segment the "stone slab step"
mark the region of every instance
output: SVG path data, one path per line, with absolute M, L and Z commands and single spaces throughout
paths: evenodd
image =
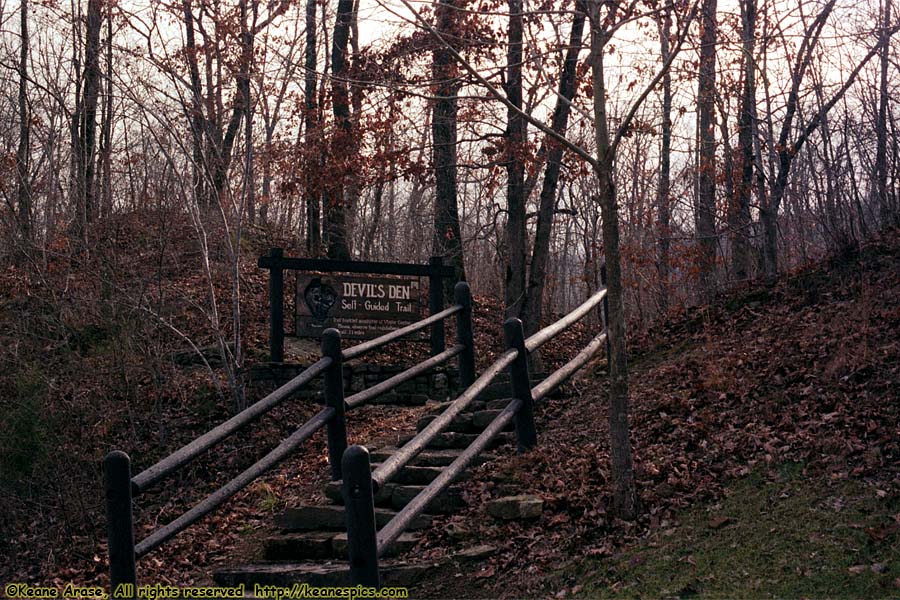
M 339 505 L 310 505 L 289 508 L 275 517 L 275 527 L 285 533 L 300 531 L 319 531 L 323 530 L 338 531 L 345 531 L 346 525 L 344 507 Z M 376 524 L 379 529 L 389 522 L 396 515 L 395 511 L 383 508 L 376 508 L 375 512 Z M 416 530 L 429 527 L 432 519 L 426 515 L 420 515 L 409 526 L 408 530 Z
M 480 431 L 482 431 L 489 426 L 500 413 L 502 409 L 486 409 L 488 410 L 477 411 L 472 415 L 473 425 Z M 504 429 L 503 431 L 513 431 L 515 427 L 514 421 L 511 421 Z
M 444 432 L 435 436 L 425 448 L 429 450 L 466 449 L 475 439 L 478 434 L 470 434 L 455 432 Z M 514 441 L 511 433 L 501 433 L 490 442 L 487 447 L 488 450 L 496 448 L 504 444 Z M 416 434 L 401 435 L 398 441 L 400 446 L 407 444 Z
M 478 395 L 478 400 L 487 401 L 498 398 L 508 397 L 513 393 L 508 375 L 501 375 Z M 531 374 L 530 380 L 532 388 L 542 381 L 546 378 L 546 374 Z
M 391 482 L 382 487 L 376 495 L 375 500 L 376 507 L 382 507 L 400 510 L 420 492 L 424 489 L 425 485 L 401 485 Z M 458 486 L 450 486 L 445 492 L 437 497 L 427 509 L 427 514 L 449 514 L 464 506 Z M 325 495 L 333 502 L 337 504 L 343 504 L 340 482 L 329 482 L 324 489 Z
M 458 449 L 446 449 L 442 450 L 425 450 L 414 458 L 409 464 L 415 466 L 446 466 L 452 463 L 460 455 L 462 451 Z M 400 449 L 392 446 L 370 451 L 370 459 L 374 462 L 383 462 Z M 495 455 L 485 453 L 480 455 L 473 460 L 472 465 L 477 465 L 487 461 L 496 459 Z
M 478 434 L 467 434 L 451 432 L 437 435 L 427 447 L 431 449 L 464 449 L 470 446 L 476 438 Z M 509 433 L 502 433 L 497 436 L 487 445 L 486 449 L 490 450 L 509 443 L 514 443 L 514 435 Z
M 406 465 L 391 482 L 403 485 L 426 485 L 432 482 L 443 471 L 443 467 L 435 466 Z M 457 480 L 460 481 L 466 479 L 468 476 L 464 471 Z M 372 463 L 373 471 L 379 464 L 377 463 Z
M 498 411 L 504 409 L 513 399 L 509 397 L 504 397 L 491 400 L 486 403 L 486 410 L 494 411 Z
M 453 419 L 448 427 L 447 431 L 465 433 L 476 433 L 480 431 L 473 423 L 473 414 L 470 412 L 463 412 Z M 426 415 L 422 417 L 417 421 L 416 428 L 417 432 L 420 432 L 439 416 L 435 414 L 433 415 Z
M 423 406 L 428 402 L 429 398 L 426 394 L 413 394 L 385 393 L 370 401 L 371 404 L 382 405 L 415 406 Z
M 245 592 L 252 595 L 254 584 L 265 585 L 290 586 L 296 583 L 307 583 L 311 586 L 322 587 L 350 586 L 349 569 L 347 563 L 334 561 L 330 563 L 296 562 L 292 563 L 264 562 L 236 567 L 224 567 L 213 572 L 213 579 L 217 585 L 233 587 L 242 584 L 246 585 Z M 433 567 L 432 563 L 414 564 L 403 561 L 385 561 L 380 567 L 382 585 L 393 587 L 410 587 L 418 581 Z
M 449 402 L 442 402 L 431 407 L 426 413 L 426 415 L 437 415 L 442 413 L 453 403 L 448 401 Z M 473 400 L 466 408 L 463 414 L 479 410 L 483 410 L 485 407 L 485 403 L 478 400 Z
M 289 533 L 274 535 L 265 540 L 264 549 L 264 556 L 266 560 L 282 561 L 293 560 L 340 558 L 334 555 L 332 540 L 337 533 L 332 531 L 308 531 L 310 532 Z
M 348 555 L 348 547 L 347 536 L 346 532 L 322 531 L 286 533 L 272 536 L 265 540 L 264 549 L 265 560 L 276 561 L 295 561 L 333 559 L 346 560 Z M 409 551 L 422 539 L 420 534 L 405 532 L 391 545 L 386 556 L 395 556 Z
M 384 555 L 385 559 L 405 554 L 414 548 L 422 538 L 422 535 L 408 532 L 404 532 L 389 546 Z M 336 555 L 340 557 L 348 557 L 348 538 L 346 533 L 338 533 L 333 540 L 333 545 Z
M 458 511 L 464 507 L 465 503 L 461 495 L 461 491 L 459 487 L 451 485 L 447 490 L 435 498 L 428 506 L 425 510 L 430 514 L 449 514 Z M 391 498 L 392 506 L 395 510 L 400 510 L 421 492 L 427 486 L 397 486 L 394 491 Z

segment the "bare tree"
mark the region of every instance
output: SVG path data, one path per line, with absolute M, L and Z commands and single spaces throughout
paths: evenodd
M 523 156 L 527 140 L 526 122 L 522 115 L 522 63 L 523 9 L 521 0 L 508 0 L 509 20 L 508 31 L 506 92 L 508 100 L 506 137 L 507 205 L 507 217 L 506 238 L 508 258 L 505 275 L 505 304 L 507 317 L 520 317 L 525 300 L 526 260 L 527 241 L 524 187 L 524 163 Z
M 28 75 L 29 42 L 28 21 L 28 0 L 21 0 L 20 11 L 20 34 L 21 38 L 20 47 L 19 70 L 18 106 L 19 110 L 19 138 L 16 156 L 17 194 L 17 211 L 19 234 L 25 250 L 32 240 L 32 211 L 30 161 L 31 116 L 28 107 L 27 87 Z
M 321 195 L 316 180 L 316 170 L 311 163 L 315 155 L 311 149 L 317 148 L 320 142 L 320 111 L 317 101 L 317 59 L 316 54 L 317 36 L 316 11 L 317 5 L 316 0 L 307 0 L 306 7 L 304 102 L 303 125 L 307 162 L 303 177 L 307 217 L 307 230 L 306 247 L 309 254 L 315 256 L 319 255 L 322 242 L 320 217 Z
M 778 213 L 788 185 L 791 167 L 794 159 L 805 144 L 822 123 L 823 118 L 855 82 L 863 68 L 889 41 L 898 28 L 897 24 L 887 28 L 879 37 L 879 41 L 859 60 L 827 102 L 809 118 L 797 127 L 794 122 L 800 110 L 801 86 L 812 60 L 826 23 L 835 6 L 836 0 L 829 0 L 806 29 L 794 59 L 790 74 L 791 83 L 781 123 L 780 133 L 774 147 L 777 170 L 768 195 L 760 209 L 760 218 L 763 228 L 763 263 L 765 275 L 770 278 L 775 276 L 778 270 Z M 800 132 L 792 137 L 795 130 Z
M 750 247 L 749 243 L 750 211 L 750 201 L 755 160 L 756 87 L 755 82 L 756 71 L 755 56 L 755 35 L 757 12 L 757 0 L 741 0 L 742 76 L 742 83 L 738 121 L 739 171 L 740 176 L 735 189 L 735 197 L 730 199 L 728 216 L 731 236 L 732 254 L 732 274 L 737 281 L 745 281 L 749 274 Z
M 353 0 L 339 0 L 337 7 L 337 15 L 332 40 L 331 61 L 332 77 L 331 81 L 332 103 L 335 122 L 335 130 L 331 140 L 329 156 L 332 172 L 330 181 L 326 182 L 323 203 L 325 214 L 324 234 L 328 258 L 350 260 L 350 252 L 347 234 L 347 209 L 345 197 L 345 179 L 349 170 L 348 162 L 353 156 L 356 142 L 351 122 L 347 55 L 353 9 Z
M 464 279 L 464 264 L 457 195 L 457 94 L 460 87 L 452 46 L 448 45 L 458 40 L 458 22 L 459 16 L 457 0 L 438 0 L 435 11 L 435 30 L 446 44 L 438 44 L 433 51 L 432 74 L 435 85 L 431 124 L 433 148 L 433 167 L 435 178 L 433 254 L 444 257 L 445 261 L 455 267 L 458 279 Z M 449 295 L 449 285 L 444 292 Z
M 707 301 L 712 301 L 716 291 L 715 270 L 717 242 L 715 216 L 716 195 L 715 182 L 716 177 L 715 154 L 715 78 L 717 23 L 717 0 L 704 0 L 700 18 L 701 33 L 697 104 L 698 112 L 698 164 L 697 205 L 695 211 L 696 236 L 699 246 L 699 264 L 701 287 Z
M 553 225 L 564 146 L 547 135 L 539 151 L 539 156 L 546 154 L 547 161 L 540 193 L 536 230 L 525 298 L 524 327 L 527 336 L 541 328 L 545 285 L 550 252 L 551 229 Z M 577 85 L 576 79 L 578 56 L 581 50 L 586 10 L 583 2 L 577 0 L 564 61 L 560 70 L 557 101 L 551 120 L 551 127 L 558 135 L 566 136 L 571 106 L 576 93 Z
M 670 231 L 671 156 L 672 126 L 672 79 L 670 71 L 665 71 L 662 82 L 662 117 L 659 179 L 657 193 L 657 223 L 658 255 L 657 265 L 658 277 L 658 300 L 660 312 L 665 315 L 669 309 Z M 669 61 L 672 18 L 670 10 L 664 10 L 659 19 L 660 55 L 663 62 Z
M 101 0 L 88 0 L 84 49 L 83 94 L 80 101 L 80 110 L 76 111 L 78 122 L 78 132 L 75 149 L 77 170 L 75 179 L 76 183 L 75 194 L 78 228 L 83 237 L 86 232 L 86 226 L 96 218 L 96 198 L 94 182 L 96 163 L 96 143 L 97 107 L 100 90 L 100 32 L 102 24 Z
M 877 198 L 882 217 L 882 222 L 886 223 L 890 220 L 891 210 L 888 194 L 887 136 L 888 132 L 887 116 L 888 102 L 888 67 L 890 60 L 889 32 L 891 15 L 891 0 L 882 0 L 880 32 L 880 69 L 879 100 L 876 127 L 876 149 L 875 171 L 874 175 Z

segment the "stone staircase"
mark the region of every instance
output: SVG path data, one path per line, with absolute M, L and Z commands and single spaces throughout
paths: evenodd
M 252 592 L 254 584 L 288 586 L 297 583 L 307 583 L 312 586 L 350 585 L 347 558 L 347 539 L 341 481 L 327 483 L 323 491 L 331 505 L 305 505 L 289 508 L 277 516 L 265 541 L 262 561 L 219 569 L 213 573 L 214 582 L 223 586 L 243 585 Z M 391 481 L 380 488 L 375 495 L 376 525 L 380 529 L 461 453 L 509 402 L 510 387 L 508 376 L 500 376 L 461 414 Z M 421 515 L 380 560 L 382 583 L 388 586 L 408 586 L 420 577 L 430 565 L 416 565 L 404 560 L 402 556 L 418 544 L 424 530 L 431 526 L 433 516 L 453 513 L 465 505 L 457 485 L 452 485 L 432 502 L 426 514 Z M 489 451 L 505 444 L 515 444 L 515 435 L 511 425 L 492 442 L 487 453 L 479 456 L 474 464 L 479 464 L 496 458 Z M 396 445 L 369 449 L 373 470 L 399 449 Z M 417 423 L 417 432 L 421 430 L 448 407 L 449 402 L 434 405 Z M 414 436 L 410 434 L 400 440 L 399 447 Z M 541 380 L 537 375 L 532 385 Z

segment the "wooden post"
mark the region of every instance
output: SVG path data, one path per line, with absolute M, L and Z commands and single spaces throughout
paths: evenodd
M 459 356 L 459 364 L 460 390 L 466 390 L 475 380 L 474 341 L 472 321 L 472 299 L 469 285 L 465 282 L 458 282 L 454 289 L 454 302 L 463 306 L 463 310 L 457 313 L 456 323 L 457 343 L 463 345 L 465 348 Z
M 432 256 L 429 261 L 430 272 L 429 275 L 429 308 L 431 316 L 443 310 L 444 306 L 443 278 L 442 273 L 443 261 L 443 257 L 439 256 Z M 432 356 L 440 353 L 445 350 L 445 328 L 443 320 L 431 325 L 431 352 Z
M 518 354 L 510 367 L 510 377 L 513 397 L 522 401 L 522 406 L 516 414 L 515 421 L 517 440 L 517 451 L 522 453 L 534 447 L 537 442 L 533 411 L 533 398 L 531 393 L 527 351 L 525 346 L 522 322 L 514 317 L 504 321 L 504 335 L 507 348 L 517 350 Z
M 131 468 L 129 456 L 122 451 L 112 451 L 104 459 L 104 470 L 109 558 L 110 572 L 110 597 L 131 599 L 137 597 L 136 588 L 136 566 L 132 503 Z
M 608 334 L 608 317 L 609 313 L 608 294 L 607 292 L 602 301 L 601 318 L 603 329 L 607 331 L 606 344 L 607 364 L 609 365 L 611 354 L 611 345 L 610 338 Z M 605 261 L 601 266 L 600 274 L 601 276 L 601 283 L 605 289 L 606 288 L 607 278 L 607 273 Z
M 353 445 L 344 452 L 342 462 L 344 477 L 342 485 L 342 493 L 345 505 L 351 586 L 360 585 L 373 588 L 380 588 L 377 551 L 377 537 L 374 504 L 374 500 L 369 453 L 365 447 Z
M 283 362 L 284 358 L 284 283 L 282 259 L 284 251 L 280 248 L 271 248 L 269 256 L 271 263 L 269 270 L 270 324 L 270 361 L 278 363 Z
M 334 408 L 334 415 L 328 422 L 327 435 L 329 459 L 332 481 L 341 480 L 341 465 L 342 457 L 347 447 L 347 440 L 345 418 L 344 384 L 342 366 L 341 335 L 337 329 L 329 328 L 323 332 L 321 348 L 323 357 L 328 357 L 332 359 L 332 363 L 325 372 L 324 379 L 325 398 L 327 406 Z

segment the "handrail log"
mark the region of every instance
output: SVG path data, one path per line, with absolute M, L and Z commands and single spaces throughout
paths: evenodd
M 462 306 L 457 304 L 452 306 L 426 318 L 368 341 L 353 346 L 343 351 L 343 357 L 344 361 L 353 359 L 378 348 L 386 344 L 410 334 L 424 329 L 434 323 L 451 316 L 462 310 Z
M 607 292 L 606 288 L 602 288 L 587 300 L 567 315 L 554 323 L 542 329 L 525 340 L 525 346 L 529 353 L 534 351 L 562 331 L 566 329 L 581 319 L 605 297 Z
M 357 407 L 386 392 L 398 386 L 427 372 L 431 369 L 449 360 L 463 352 L 465 346 L 458 344 L 436 355 L 373 386 L 350 396 L 345 401 L 348 409 Z
M 155 483 L 182 467 L 204 452 L 245 426 L 262 416 L 296 392 L 302 387 L 327 369 L 331 363 L 331 358 L 322 358 L 285 384 L 244 410 L 171 454 L 132 478 L 132 491 L 135 496 L 145 491 Z
M 535 402 L 541 400 L 587 363 L 587 362 L 601 347 L 607 335 L 606 331 L 603 331 L 590 341 L 581 352 L 538 384 L 532 390 L 532 395 Z
M 398 538 L 414 519 L 420 515 L 434 499 L 452 483 L 504 428 L 513 418 L 522 405 L 522 401 L 514 398 L 495 418 L 487 428 L 446 468 L 424 489 L 418 494 L 383 527 L 377 535 L 377 554 L 380 558 L 391 544 Z
M 214 510 L 235 494 L 251 483 L 258 477 L 285 459 L 302 443 L 326 424 L 334 415 L 335 410 L 327 406 L 314 416 L 260 460 L 186 512 L 167 525 L 155 531 L 137 545 L 134 550 L 137 557 L 143 556 Z
M 376 490 L 392 479 L 406 464 L 414 458 L 431 442 L 433 438 L 446 428 L 456 416 L 460 413 L 492 382 L 495 377 L 512 363 L 518 354 L 516 350 L 507 350 L 466 390 L 453 401 L 448 408 L 394 454 L 382 463 L 372 474 L 373 484 Z

